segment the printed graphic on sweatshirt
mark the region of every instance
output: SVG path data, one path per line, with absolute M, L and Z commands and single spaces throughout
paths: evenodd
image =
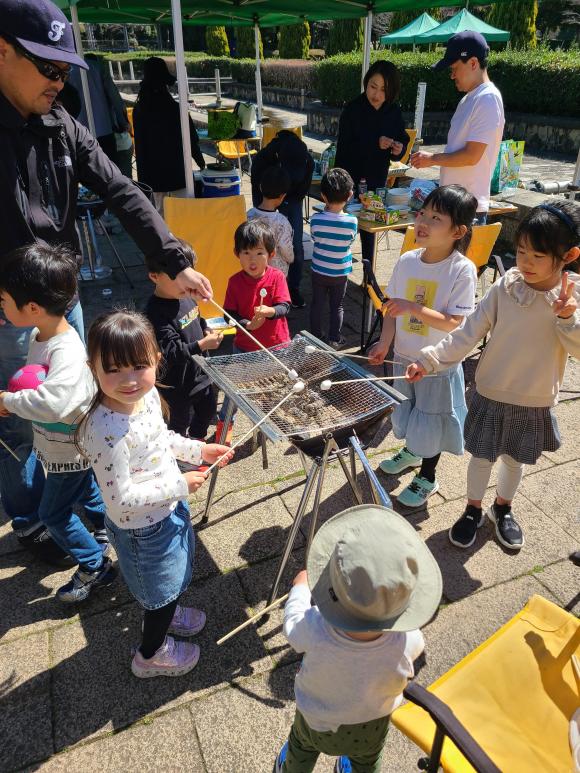
M 439 284 L 438 282 L 421 278 L 414 278 L 410 277 L 407 281 L 405 293 L 405 298 L 410 301 L 420 304 L 429 308 L 433 308 Z M 428 336 L 429 325 L 412 315 L 404 315 L 402 328 L 407 332 L 423 336 Z

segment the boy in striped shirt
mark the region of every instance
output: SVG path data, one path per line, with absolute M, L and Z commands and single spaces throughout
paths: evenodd
M 344 313 L 343 302 L 347 287 L 348 275 L 352 270 L 352 257 L 351 246 L 357 234 L 357 220 L 355 216 L 345 213 L 344 208 L 353 195 L 353 179 L 344 169 L 334 168 L 324 175 L 321 182 L 321 194 L 326 206 L 323 212 L 314 214 L 311 219 L 311 235 L 314 242 L 312 264 L 311 332 L 318 338 L 322 338 L 322 315 L 328 298 L 329 310 L 329 319 L 328 342 L 334 348 L 338 350 L 346 341 L 341 335 Z

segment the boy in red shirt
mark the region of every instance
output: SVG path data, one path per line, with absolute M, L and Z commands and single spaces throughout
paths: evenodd
M 269 261 L 275 252 L 275 240 L 273 232 L 266 223 L 256 220 L 251 220 L 241 224 L 236 230 L 234 238 L 234 252 L 240 261 L 242 270 L 230 277 L 225 295 L 224 308 L 234 319 L 265 347 L 269 348 L 291 340 L 287 320 L 291 299 L 285 276 L 280 270 L 269 265 Z M 257 344 L 239 328 L 233 343 L 233 354 L 259 350 Z M 227 407 L 225 400 L 219 415 L 215 438 L 220 438 Z M 225 441 L 229 445 L 233 426 L 231 422 Z M 265 298 L 259 293 L 263 288 L 266 292 Z

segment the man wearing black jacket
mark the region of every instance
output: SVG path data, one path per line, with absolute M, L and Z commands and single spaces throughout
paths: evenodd
M 305 143 L 293 132 L 288 130 L 281 130 L 271 142 L 257 154 L 252 165 L 251 181 L 252 185 L 252 195 L 254 206 L 258 207 L 263 198 L 260 186 L 262 177 L 266 169 L 273 166 L 279 166 L 287 171 L 291 179 L 291 186 L 279 210 L 289 221 L 293 230 L 294 261 L 290 265 L 287 280 L 293 308 L 304 308 L 305 303 L 300 293 L 300 286 L 304 256 L 302 240 L 303 236 L 303 201 L 311 185 L 314 163 Z
M 76 54 L 71 27 L 63 13 L 49 0 L 2 0 L 0 7 L 0 260 L 14 249 L 36 241 L 69 245 L 80 255 L 80 247 L 75 226 L 78 187 L 81 182 L 100 196 L 146 255 L 155 255 L 186 292 L 205 298 L 211 297 L 211 286 L 207 279 L 190 267 L 177 240 L 171 235 L 162 219 L 139 189 L 112 164 L 86 129 L 55 102 L 73 65 L 86 68 L 84 61 Z M 21 542 L 47 560 L 58 563 L 64 557 L 38 520 L 37 509 L 44 477 L 31 448 L 30 424 L 11 416 L 0 420 L 0 438 L 20 457 L 18 463 L 0 443 L 0 494 L 3 505 Z M 5 389 L 8 378 L 26 361 L 29 331 L 13 327 L 0 313 L 0 389 Z M 68 315 L 69 322 L 82 332 L 82 314 L 78 302 Z

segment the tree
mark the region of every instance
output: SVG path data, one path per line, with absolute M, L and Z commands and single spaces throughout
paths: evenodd
M 536 20 L 538 12 L 538 0 L 512 0 L 508 3 L 498 3 L 492 6 L 488 12 L 486 20 L 490 24 L 501 29 L 508 30 L 511 34 L 511 40 L 512 47 L 522 49 L 535 48 L 537 43 L 536 36 Z
M 283 59 L 307 59 L 310 47 L 311 39 L 310 26 L 308 22 L 304 21 L 303 23 L 294 25 L 282 26 L 279 33 L 279 56 Z
M 551 32 L 555 32 L 564 25 L 573 23 L 573 16 L 575 12 L 576 3 L 572 0 L 542 0 L 539 4 L 538 15 L 536 21 L 537 28 L 544 36 Z
M 208 54 L 212 56 L 230 56 L 230 50 L 225 27 L 221 26 L 206 27 L 206 45 Z
M 237 27 L 235 32 L 236 46 L 236 56 L 239 58 L 255 58 L 255 35 L 253 27 Z M 263 59 L 264 55 L 262 38 L 260 30 L 258 29 L 260 58 Z
M 326 55 L 330 56 L 341 53 L 347 53 L 356 50 L 362 50 L 364 42 L 364 19 L 346 19 L 333 21 L 330 30 L 328 44 L 326 50 Z

